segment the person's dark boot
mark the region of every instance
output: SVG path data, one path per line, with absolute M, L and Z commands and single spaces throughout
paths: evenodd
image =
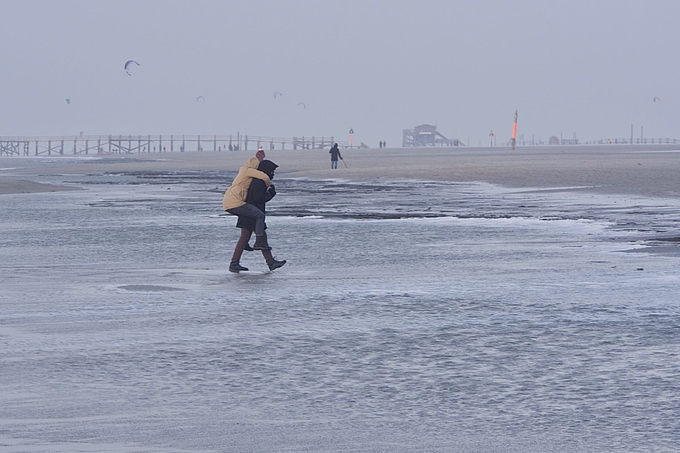
M 238 273 L 241 271 L 248 271 L 249 269 L 245 267 L 240 265 L 239 262 L 231 262 L 229 267 L 229 271 L 234 273 Z
M 244 248 L 245 251 L 254 251 L 254 249 L 249 245 L 251 244 L 247 243 Z
M 271 248 L 268 243 L 266 234 L 261 236 L 257 236 L 254 244 L 253 247 L 254 250 L 271 250 Z
M 288 261 L 284 260 L 279 261 L 275 259 L 272 259 L 272 261 L 268 263 L 268 268 L 269 266 L 270 271 L 274 271 L 274 270 L 279 268 L 283 266 Z

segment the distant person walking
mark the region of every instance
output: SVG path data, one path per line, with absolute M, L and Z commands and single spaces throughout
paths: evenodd
M 331 169 L 337 169 L 338 159 L 343 160 L 337 143 L 335 143 L 329 152 L 331 155 Z

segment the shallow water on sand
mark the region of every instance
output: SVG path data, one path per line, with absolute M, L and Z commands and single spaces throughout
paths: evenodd
M 677 451 L 680 446 L 680 276 L 680 261 L 674 248 L 680 209 L 677 201 L 591 194 L 583 191 L 518 191 L 486 185 L 395 181 L 357 182 L 279 179 L 267 222 L 275 255 L 289 264 L 271 274 L 258 252 L 246 253 L 241 261 L 251 271 L 233 275 L 226 271 L 238 233 L 234 217 L 220 215 L 222 191 L 233 175 L 221 173 L 128 173 L 54 178 L 86 187 L 85 191 L 0 197 L 0 348 L 0 451 L 369 451 L 376 452 Z M 666 244 L 665 254 L 639 252 L 657 244 Z

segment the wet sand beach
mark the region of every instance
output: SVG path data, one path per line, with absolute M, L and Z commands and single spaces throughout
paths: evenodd
M 420 453 L 430 451 L 561 452 L 606 452 L 675 451 L 679 442 L 678 395 L 680 314 L 678 229 L 680 208 L 677 174 L 680 150 L 613 147 L 556 147 L 539 149 L 478 148 L 341 150 L 346 162 L 331 171 L 328 150 L 273 150 L 266 153 L 277 165 L 277 195 L 268 214 L 268 234 L 277 259 L 287 259 L 286 267 L 271 273 L 260 253 L 244 253 L 240 262 L 250 270 L 234 274 L 227 271 L 239 233 L 234 216 L 221 212 L 222 194 L 237 170 L 254 152 L 198 152 L 132 155 L 0 157 L 0 179 L 1 195 L 0 360 L 0 453 L 23 451 L 179 452 L 184 451 Z
M 408 148 L 386 149 L 342 149 L 344 161 L 339 163 L 337 170 L 331 170 L 328 150 L 267 150 L 267 158 L 279 164 L 278 177 L 342 178 L 351 180 L 408 179 L 460 182 L 486 182 L 503 186 L 523 188 L 551 188 L 666 197 L 677 197 L 680 193 L 677 174 L 680 170 L 680 152 L 677 145 L 663 145 L 638 147 L 628 145 L 590 146 L 519 148 L 513 151 L 508 148 Z M 236 171 L 255 151 L 161 153 L 122 155 L 0 157 L 0 194 L 64 190 L 58 186 L 41 184 L 41 175 L 76 174 L 94 174 L 106 172 L 139 171 Z

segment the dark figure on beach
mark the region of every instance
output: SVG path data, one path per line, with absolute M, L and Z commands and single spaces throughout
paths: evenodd
M 329 152 L 331 155 L 331 169 L 337 169 L 338 159 L 343 160 L 337 143 L 335 143 Z
M 241 228 L 241 235 L 235 247 L 229 268 L 231 272 L 237 273 L 241 271 L 248 271 L 248 269 L 240 264 L 240 259 L 244 250 L 245 250 L 255 228 L 255 219 L 239 215 L 236 227 Z M 265 204 L 271 200 L 276 194 L 275 188 L 272 183 L 268 188 L 264 181 L 259 179 L 253 179 L 248 190 L 246 199 L 246 203 L 259 209 L 265 214 Z M 262 254 L 271 272 L 272 271 L 283 266 L 287 260 L 275 260 L 270 249 L 262 249 Z M 258 166 L 258 170 L 268 175 L 271 181 L 274 177 L 275 170 L 278 166 L 274 162 L 267 160 L 263 160 Z
M 255 155 L 256 159 L 257 158 L 260 163 L 264 160 L 266 156 L 262 146 L 261 145 Z M 247 242 L 243 250 L 250 251 L 254 251 L 254 248 L 248 243 Z

